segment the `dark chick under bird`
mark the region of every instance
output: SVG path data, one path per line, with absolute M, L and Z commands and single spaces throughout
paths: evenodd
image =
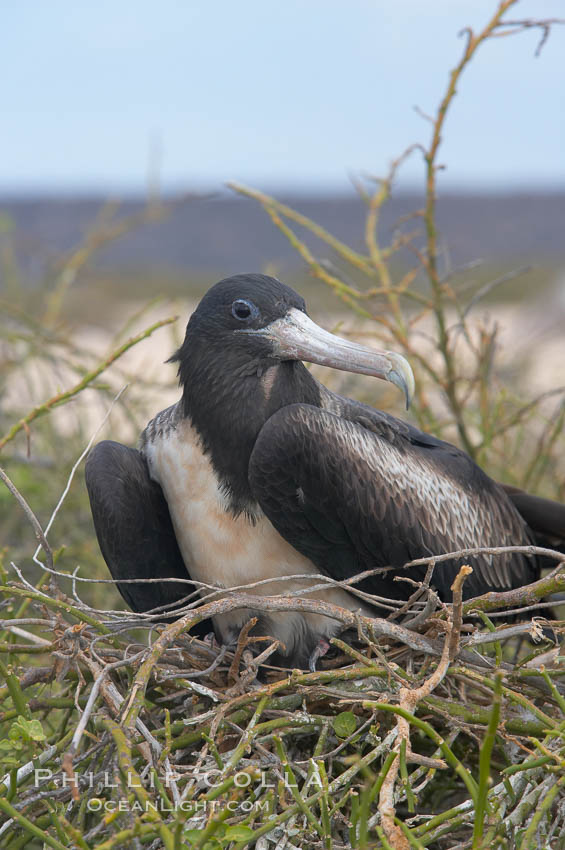
M 86 479 L 99 545 L 114 579 L 178 577 L 227 588 L 270 579 L 249 592 L 269 596 L 301 589 L 323 574 L 339 581 L 376 567 L 399 567 L 413 559 L 473 547 L 520 545 L 565 539 L 565 507 L 503 487 L 488 477 L 463 451 L 377 409 L 331 392 L 311 375 L 302 361 L 378 377 L 396 384 L 410 401 L 415 382 L 408 362 L 399 354 L 369 349 L 325 332 L 308 317 L 302 296 L 276 279 L 253 273 L 224 279 L 208 291 L 189 320 L 183 344 L 170 360 L 177 361 L 182 397 L 176 404 L 157 414 L 142 433 L 139 451 L 108 440 L 97 445 L 87 458 Z M 240 609 L 213 619 L 218 640 L 230 644 L 251 616 L 259 617 L 254 632 L 280 639 L 284 664 L 303 667 L 340 628 L 339 622 L 318 614 L 291 612 L 256 612 Z M 514 588 L 537 579 L 541 565 L 532 555 L 509 554 L 499 557 L 480 555 L 465 559 L 474 569 L 464 588 L 467 596 Z M 118 583 L 121 594 L 134 611 L 143 612 L 177 603 L 192 590 L 188 583 Z M 382 597 L 405 598 L 414 589 L 390 572 L 363 580 L 361 589 Z M 340 588 L 329 585 L 312 596 L 373 616 L 376 609 Z M 436 565 L 432 583 L 443 599 L 450 599 L 450 587 L 462 561 L 453 560 Z M 425 567 L 410 569 L 411 579 L 422 580 Z M 291 575 L 312 575 L 312 579 L 275 580 Z

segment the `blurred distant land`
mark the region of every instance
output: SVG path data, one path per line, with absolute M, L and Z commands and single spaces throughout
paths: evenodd
M 162 271 L 183 276 L 190 273 L 221 276 L 243 271 L 260 270 L 272 263 L 277 272 L 296 272 L 301 266 L 300 258 L 257 203 L 237 196 L 209 196 L 190 197 L 174 204 L 170 214 L 161 220 L 144 225 L 96 252 L 93 268 L 129 275 L 143 271 L 145 275 Z M 474 194 L 443 193 L 438 200 L 438 222 L 447 263 L 452 267 L 478 260 L 490 265 L 516 261 L 543 262 L 556 267 L 565 262 L 565 191 L 550 193 Z M 0 213 L 3 233 L 8 232 L 20 265 L 29 279 L 42 276 L 42 267 L 79 245 L 94 225 L 106 201 L 102 198 L 0 197 Z M 362 249 L 365 204 L 359 197 L 311 197 L 298 195 L 278 198 L 314 220 L 354 248 Z M 415 194 L 396 194 L 385 206 L 382 213 L 380 233 L 384 246 L 389 242 L 399 221 L 422 207 L 422 197 Z M 143 207 L 144 201 L 131 199 L 120 202 L 117 216 L 128 215 Z M 328 255 L 328 249 L 300 231 L 322 258 Z M 422 222 L 416 218 L 403 226 L 422 230 Z

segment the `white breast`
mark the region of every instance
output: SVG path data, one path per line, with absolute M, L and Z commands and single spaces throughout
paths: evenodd
M 319 576 L 319 572 L 313 563 L 285 541 L 258 508 L 255 525 L 245 514 L 234 517 L 209 459 L 202 450 L 200 439 L 188 420 L 182 419 L 171 429 L 146 444 L 144 450 L 149 465 L 151 477 L 161 485 L 168 504 L 179 547 L 191 578 L 214 587 L 236 587 L 264 579 L 273 579 L 267 583 L 249 589 L 255 595 L 274 595 L 291 592 L 318 583 L 315 579 L 277 581 L 281 576 L 300 575 Z M 304 630 L 304 623 L 296 622 L 305 617 L 309 629 L 320 636 L 334 635 L 339 629 L 337 622 L 318 615 L 289 612 L 280 615 L 273 620 L 277 638 L 285 643 L 288 652 L 292 654 L 292 644 Z M 359 600 L 341 589 L 328 587 L 310 595 L 355 611 L 363 607 Z M 241 610 L 223 616 L 217 626 L 225 640 L 233 639 L 235 633 L 250 616 L 250 611 Z

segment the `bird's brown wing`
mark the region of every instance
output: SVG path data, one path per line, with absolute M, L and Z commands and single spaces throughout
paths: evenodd
M 348 401 L 338 413 L 305 404 L 285 406 L 270 418 L 259 434 L 250 461 L 249 476 L 253 494 L 278 532 L 322 571 L 340 581 L 368 569 L 392 566 L 398 568 L 412 559 L 475 547 L 531 544 L 528 529 L 503 490 L 479 469 L 465 453 L 371 408 Z M 467 598 L 491 590 L 509 589 L 533 581 L 539 572 L 533 558 L 521 555 L 483 556 L 457 558 L 436 565 L 432 582 L 445 600 L 450 598 L 450 586 L 461 564 L 469 563 L 475 570 L 464 586 Z M 390 572 L 365 581 L 363 588 L 379 595 L 405 597 L 414 589 L 405 582 L 395 582 Z M 425 573 L 425 567 L 396 572 L 420 581 Z
M 88 456 L 86 464 L 86 481 L 95 529 L 102 554 L 123 598 L 135 612 L 146 612 L 161 606 L 173 606 L 195 590 L 179 549 L 165 498 L 159 485 L 150 478 L 145 457 L 136 450 L 112 441 L 103 441 L 95 446 Z M 126 583 L 122 580 L 180 578 L 183 582 Z M 192 629 L 193 634 L 204 635 L 211 631 L 210 621 L 204 621 Z M 174 607 L 168 607 L 162 614 L 163 619 L 174 619 Z

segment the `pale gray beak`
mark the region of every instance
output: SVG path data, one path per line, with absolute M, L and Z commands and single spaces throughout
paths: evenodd
M 415 383 L 412 370 L 407 360 L 401 355 L 384 350 L 370 349 L 327 332 L 316 324 L 304 312 L 292 307 L 285 316 L 258 330 L 246 329 L 238 332 L 265 337 L 273 343 L 274 355 L 283 360 L 300 360 L 334 368 L 348 372 L 364 374 L 380 378 L 393 383 L 403 391 L 408 409 L 414 393 Z

